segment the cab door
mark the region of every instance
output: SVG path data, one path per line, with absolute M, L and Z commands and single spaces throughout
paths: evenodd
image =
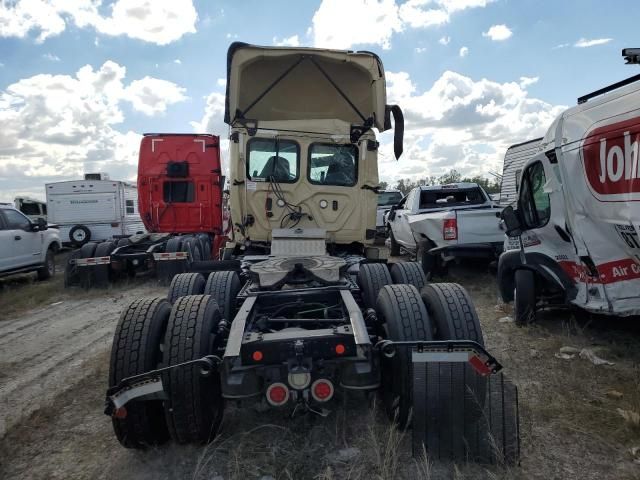
M 17 268 L 33 264 L 39 262 L 42 245 L 41 232 L 33 232 L 31 222 L 23 213 L 10 209 L 4 209 L 0 211 L 2 213 L 4 222 L 3 235 L 3 243 L 11 247 L 3 247 L 3 255 L 8 253 L 7 268 Z M 11 250 L 10 254 L 7 250 Z
M 569 271 L 573 270 L 574 250 L 570 230 L 566 222 L 564 200 L 561 189 L 560 178 L 557 172 L 557 164 L 552 164 L 544 154 L 539 154 L 524 170 L 522 174 L 520 184 L 519 205 L 524 223 L 529 231 L 527 233 L 535 238 L 529 247 L 525 242 L 526 251 L 539 251 L 559 263 L 565 270 Z
M 411 208 L 414 204 L 415 195 L 417 190 L 415 189 L 408 194 L 395 211 L 395 217 L 391 223 L 390 221 L 395 240 L 401 245 L 408 248 L 416 248 L 415 240 L 408 221 L 408 217 L 412 212 Z

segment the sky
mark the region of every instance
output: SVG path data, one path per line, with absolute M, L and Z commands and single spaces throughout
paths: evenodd
M 625 65 L 620 54 L 623 47 L 637 47 L 637 0 L 602 1 L 588 0 L 321 0 L 317 1 L 241 0 L 0 0 L 0 201 L 10 201 L 19 194 L 44 198 L 44 183 L 81 178 L 85 172 L 108 172 L 113 180 L 135 180 L 139 142 L 143 132 L 213 133 L 226 140 L 229 128 L 223 122 L 227 48 L 234 40 L 261 45 L 286 45 L 374 51 L 381 57 L 386 71 L 388 103 L 400 105 L 405 115 L 405 153 L 397 163 L 392 154 L 392 133 L 381 134 L 380 179 L 393 184 L 397 179 L 438 176 L 454 168 L 466 176 L 500 173 L 507 146 L 543 135 L 555 116 L 574 104 L 579 96 L 638 73 L 638 66 Z M 223 140 L 223 162 L 226 170 L 228 141 Z

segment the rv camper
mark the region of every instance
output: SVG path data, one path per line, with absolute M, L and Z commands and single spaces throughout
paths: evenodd
M 110 180 L 106 174 L 86 174 L 84 179 L 46 184 L 48 222 L 60 227 L 60 237 L 64 245 L 79 247 L 90 241 L 103 241 L 144 232 L 144 227 L 138 211 L 137 188 L 135 184 L 122 181 Z
M 538 138 L 521 143 L 513 145 L 507 149 L 504 159 L 500 192 L 498 203 L 505 206 L 515 203 L 518 195 L 520 178 L 523 167 L 527 162 L 531 158 L 538 152 L 542 138 Z

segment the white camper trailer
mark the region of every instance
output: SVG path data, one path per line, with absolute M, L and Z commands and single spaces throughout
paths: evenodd
M 86 174 L 85 179 L 52 183 L 46 185 L 47 206 L 49 223 L 59 226 L 61 239 L 64 244 L 78 247 L 90 241 L 103 241 L 128 236 L 145 231 L 138 209 L 137 188 L 135 184 L 121 181 L 109 180 L 106 174 Z
M 520 177 L 523 167 L 539 150 L 540 144 L 543 138 L 538 138 L 510 146 L 507 150 L 504 158 L 503 169 L 500 192 L 498 203 L 505 206 L 513 204 L 516 202 L 518 196 Z
M 508 232 L 520 245 L 518 249 L 505 252 L 499 259 L 498 280 L 504 301 L 515 300 L 515 318 L 517 323 L 524 324 L 534 319 L 537 307 L 557 304 L 576 306 L 591 312 L 619 316 L 640 315 L 640 75 L 631 78 L 578 99 L 578 105 L 567 110 L 553 122 L 542 141 L 540 151 L 524 166 L 516 211 L 509 206 L 502 213 Z

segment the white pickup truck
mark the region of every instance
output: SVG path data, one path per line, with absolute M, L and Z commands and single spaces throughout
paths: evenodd
M 38 279 L 43 280 L 50 278 L 55 272 L 54 254 L 61 248 L 61 243 L 58 229 L 48 227 L 47 222 L 41 218 L 35 223 L 21 212 L 11 206 L 4 204 L 0 204 L 0 278 L 14 273 L 37 272 Z
M 457 258 L 497 258 L 502 251 L 504 236 L 504 232 L 500 229 L 499 216 L 501 209 L 495 206 L 489 196 L 478 184 L 462 182 L 453 184 L 415 187 L 397 206 L 392 208 L 387 217 L 391 255 L 398 255 L 402 249 L 419 256 L 426 274 L 430 275 L 436 270 L 442 271 L 448 262 Z

